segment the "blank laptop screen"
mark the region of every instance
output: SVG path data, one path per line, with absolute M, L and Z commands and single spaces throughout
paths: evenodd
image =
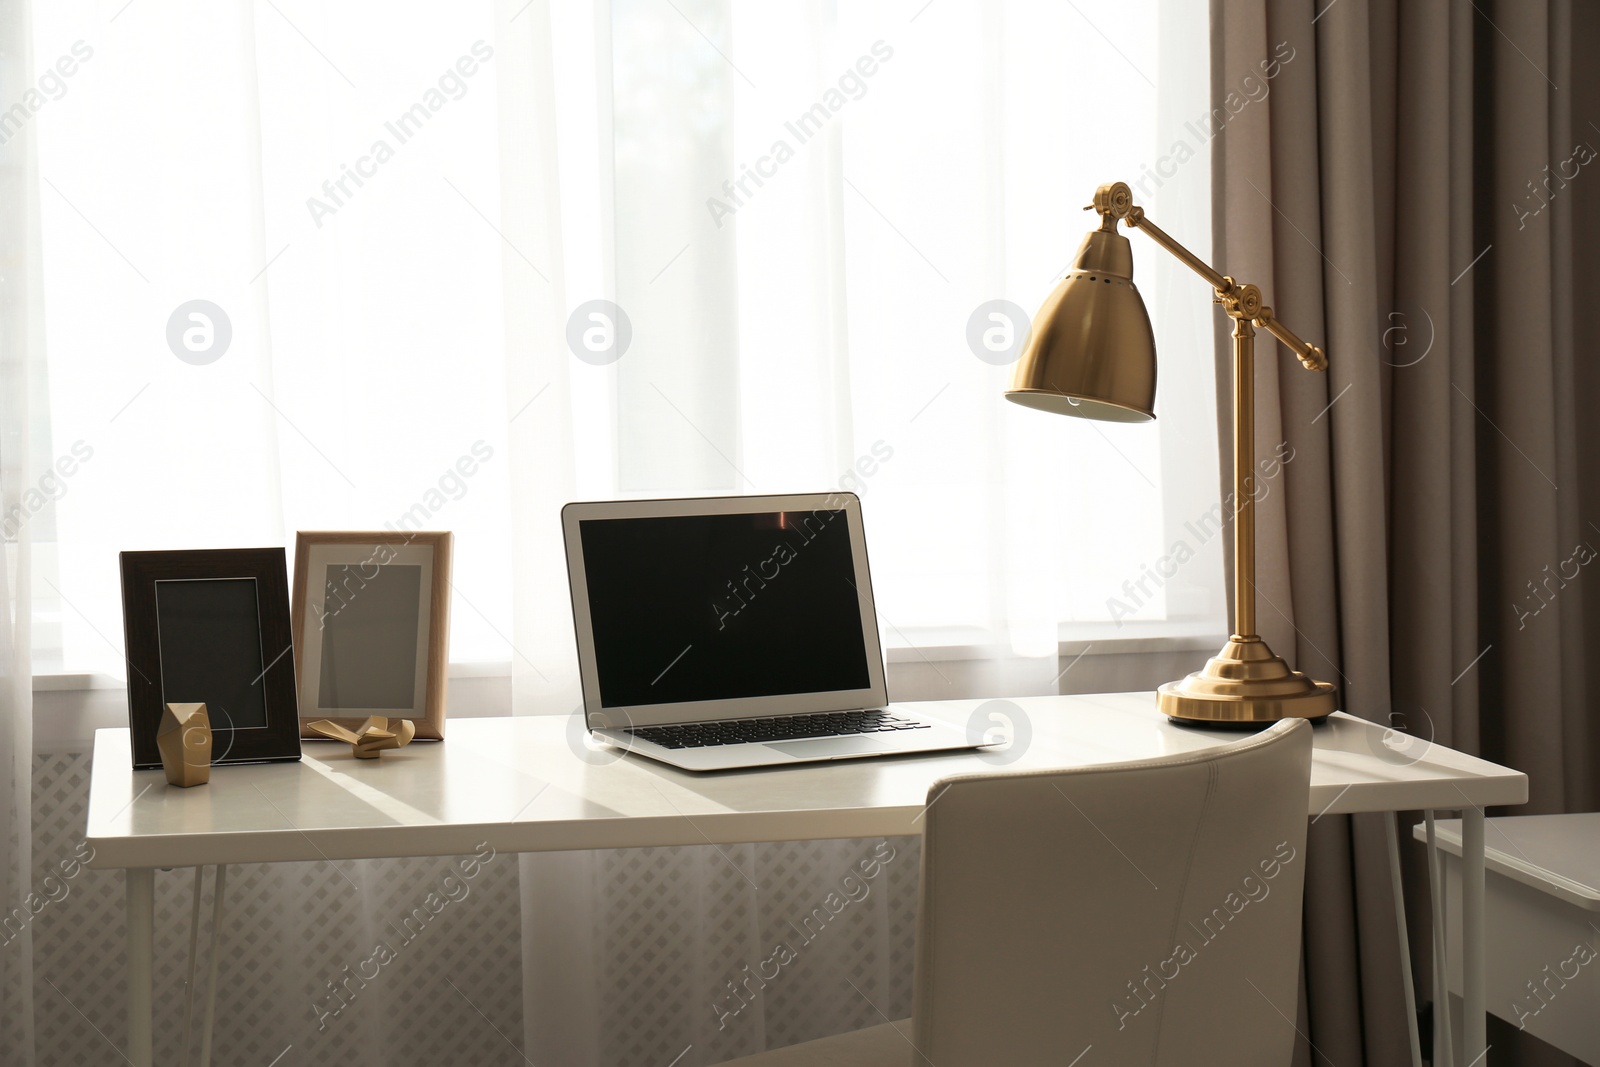
M 581 520 L 580 527 L 601 705 L 617 707 L 865 689 L 870 686 L 860 604 L 856 587 L 848 521 L 844 510 Z

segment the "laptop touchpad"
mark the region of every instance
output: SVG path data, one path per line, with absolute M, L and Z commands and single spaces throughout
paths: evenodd
M 885 751 L 887 746 L 873 738 L 861 737 L 838 737 L 803 740 L 788 742 L 768 743 L 763 746 L 799 759 L 815 758 Z

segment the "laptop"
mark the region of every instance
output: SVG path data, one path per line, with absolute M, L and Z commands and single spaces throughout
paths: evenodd
M 978 747 L 963 730 L 919 718 L 908 706 L 889 705 L 859 499 L 850 492 L 571 503 L 562 514 L 586 721 L 591 735 L 632 752 L 693 772 Z

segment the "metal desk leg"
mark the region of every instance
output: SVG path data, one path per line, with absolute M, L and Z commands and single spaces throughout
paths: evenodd
M 195 974 L 197 958 L 198 932 L 204 866 L 195 866 L 191 906 L 191 927 L 189 943 L 188 972 L 185 988 L 185 1008 L 182 1051 L 182 1067 L 188 1067 L 190 1058 L 194 997 Z
M 1406 1014 L 1412 1067 L 1422 1067 L 1416 1001 L 1410 955 L 1401 871 L 1401 866 L 1396 822 L 1399 813 L 1384 813 L 1382 817 L 1387 841 L 1391 884 L 1399 941 L 1400 961 L 1403 974 L 1404 1003 Z
M 1485 892 L 1485 817 L 1482 808 L 1467 808 L 1462 811 L 1462 928 L 1463 962 L 1463 1062 L 1471 1067 L 1481 1064 L 1486 1051 L 1486 1011 L 1485 994 L 1486 980 L 1484 904 Z
M 1425 811 L 1428 867 L 1433 920 L 1433 946 L 1434 1034 L 1432 1063 L 1457 1067 L 1452 1047 L 1453 1033 L 1449 987 L 1447 899 L 1448 895 L 1441 856 L 1437 844 L 1434 811 Z
M 149 868 L 125 869 L 125 903 L 128 973 L 127 1007 L 128 1011 L 128 1058 L 133 1067 L 153 1067 L 152 1016 L 154 888 L 154 870 Z
M 210 1067 L 215 1015 L 216 996 L 221 939 L 224 917 L 224 900 L 227 866 L 220 863 L 216 868 L 213 886 L 214 892 L 210 965 L 200 1061 L 200 1067 Z

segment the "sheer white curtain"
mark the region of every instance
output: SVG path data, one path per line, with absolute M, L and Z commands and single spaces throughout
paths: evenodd
M 1203 17 L 1154 3 L 898 5 L 683 3 L 531 4 L 503 37 L 501 212 L 511 348 L 533 356 L 511 365 L 511 435 L 519 649 L 561 648 L 553 662 L 519 654 L 513 666 L 518 711 L 549 711 L 553 680 L 570 678 L 565 613 L 540 609 L 565 597 L 554 498 L 851 487 L 864 498 L 886 644 L 967 642 L 1043 658 L 1028 685 L 1050 687 L 1063 635 L 1114 638 L 1220 624 L 1218 545 L 1188 528 L 1210 512 L 1217 485 L 1209 371 L 1210 292 L 1157 255 L 1141 254 L 1141 277 L 1163 340 L 1162 431 L 1064 424 L 1003 405 L 1004 356 L 978 346 L 1006 300 L 1032 311 L 1066 263 L 1086 227 L 1080 209 L 1097 183 L 1126 175 L 1155 216 L 1202 251 L 1207 245 L 1208 173 Z M 741 962 L 771 954 L 769 917 L 795 905 L 783 892 L 792 846 L 680 849 L 636 863 L 656 875 L 638 882 L 607 853 L 540 855 L 522 859 L 525 1044 L 535 1062 L 706 1062 L 877 1020 L 877 1010 L 905 1012 L 906 977 L 877 973 L 896 945 L 889 899 L 874 897 L 879 965 L 814 980 L 804 1009 L 764 991 L 730 1022 L 711 1007 Z M 617 893 L 618 879 L 644 890 L 668 884 L 693 906 L 657 910 Z M 573 308 L 600 348 L 629 330 L 626 351 L 573 352 Z M 1179 540 L 1194 557 L 1158 583 L 1147 576 Z M 663 969 L 641 912 L 676 934 Z
M 511 677 L 512 712 L 571 715 L 579 704 L 557 510 L 571 498 L 852 488 L 862 496 L 895 695 L 969 695 L 971 686 L 937 667 L 935 647 L 964 646 L 1020 666 L 1007 692 L 1051 690 L 1063 639 L 1097 644 L 1222 627 L 1220 539 L 1191 530 L 1215 503 L 1217 476 L 1209 350 L 1209 292 L 1134 236 L 1139 279 L 1161 339 L 1160 423 L 1132 428 L 1049 418 L 1002 402 L 1008 351 L 1078 245 L 1095 185 L 1124 178 L 1162 226 L 1204 251 L 1209 235 L 1206 13 L 1180 0 L 781 2 L 734 0 L 503 0 L 457 4 L 106 2 L 34 6 L 32 28 L 9 24 L 35 59 L 5 67 L 39 147 L 40 197 L 7 197 L 5 212 L 42 233 L 42 271 L 6 270 L 8 310 L 20 277 L 42 281 L 51 381 L 41 455 L 76 457 L 32 529 L 38 558 L 9 543 L 18 688 L 0 723 L 26 788 L 27 574 L 37 574 L 35 669 L 122 675 L 118 550 L 290 543 L 295 530 L 417 525 L 456 531 L 452 662 Z M 524 1026 L 534 1062 L 603 1063 L 630 978 L 614 944 L 645 933 L 619 924 L 616 856 L 577 854 L 523 859 Z M 732 960 L 765 957 L 760 918 L 799 845 L 657 856 L 683 903 L 673 964 L 635 992 L 708 1003 Z M 648 1052 L 740 1052 L 845 1018 L 812 1005 L 801 1029 L 756 1005 L 730 1039 L 705 1008 Z M 911 693 L 895 677 L 897 662 L 930 665 L 937 682 Z M 8 320 L 4 399 L 14 406 L 17 321 Z M 38 482 L 4 456 L 8 495 Z M 24 137 L 0 146 L 12 182 Z M 884 930 L 902 905 L 878 895 Z
M 46 887 L 35 884 L 30 795 L 32 765 L 31 546 L 36 527 L 50 522 L 35 484 L 50 471 L 50 455 L 40 447 L 43 425 L 33 418 L 45 387 L 38 273 L 39 242 L 35 129 L 21 115 L 0 117 L 0 271 L 0 518 L 4 531 L 0 571 L 0 1062 L 22 1064 L 32 1063 L 34 1034 L 33 920 L 46 903 Z M 26 4 L 0 7 L 0 100 L 20 100 L 32 86 L 32 33 Z
M 1209 294 L 1151 249 L 1135 253 L 1164 355 L 1157 426 L 1120 427 L 1049 418 L 1001 403 L 1007 347 L 1027 327 L 1001 301 L 1031 312 L 1051 286 L 1087 228 L 1081 208 L 1099 182 L 1125 177 L 1166 227 L 1203 248 L 1208 240 L 1203 22 L 1159 3 L 732 3 L 722 0 L 332 7 L 289 1 L 251 5 L 43 7 L 33 36 L 41 63 L 82 55 L 39 96 L 45 288 L 50 338 L 52 447 L 89 456 L 57 490 L 55 530 L 40 544 L 39 654 L 62 669 L 122 673 L 115 552 L 128 548 L 284 542 L 297 529 L 422 523 L 458 533 L 452 659 L 511 665 L 543 683 L 541 710 L 569 709 L 575 694 L 555 514 L 568 498 L 847 487 L 864 497 L 888 646 L 989 645 L 1027 656 L 1053 656 L 1062 635 L 1115 638 L 1219 625 L 1217 544 L 1182 532 L 1215 501 L 1204 349 Z M 1180 536 L 1193 542 L 1175 573 L 1152 576 Z M 626 347 L 575 353 L 613 330 Z

